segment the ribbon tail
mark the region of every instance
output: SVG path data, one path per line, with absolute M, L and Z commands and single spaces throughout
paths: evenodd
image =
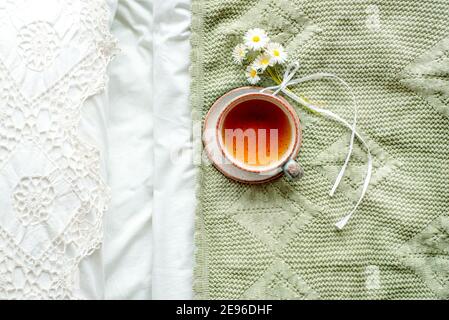
M 355 111 L 354 115 L 354 119 L 353 123 L 351 136 L 349 146 L 348 153 L 345 160 L 344 164 L 341 169 L 329 194 L 331 197 L 335 195 L 336 190 L 340 184 L 348 165 L 353 152 L 355 136 L 356 132 L 357 115 Z
M 345 227 L 363 200 L 369 186 L 372 174 L 372 157 L 370 149 L 368 145 L 360 134 L 356 131 L 357 119 L 357 101 L 354 93 L 352 89 L 344 80 L 333 74 L 329 73 L 318 73 L 293 80 L 291 80 L 297 70 L 298 65 L 295 65 L 293 72 L 290 72 L 293 67 L 289 67 L 284 77 L 284 81 L 278 86 L 270 88 L 276 90 L 275 95 L 281 91 L 286 95 L 295 101 L 305 106 L 313 111 L 326 116 L 342 124 L 347 128 L 351 130 L 351 135 L 348 152 L 344 163 L 330 192 L 330 196 L 334 195 L 343 178 L 353 152 L 355 138 L 358 138 L 366 149 L 368 156 L 368 166 L 361 194 L 358 201 L 352 210 L 341 220 L 335 225 L 340 231 Z M 324 79 L 324 78 L 328 78 L 336 80 L 342 84 L 349 92 L 351 96 L 354 108 L 354 117 L 352 125 L 338 115 L 328 110 L 317 107 L 311 104 L 295 94 L 288 89 L 288 86 L 299 84 L 308 81 Z
M 341 84 L 347 89 L 351 96 L 353 106 L 354 116 L 353 122 L 352 126 L 349 126 L 344 119 L 328 111 L 328 115 L 335 120 L 341 122 L 351 130 L 351 135 L 348 152 L 343 165 L 339 173 L 329 194 L 330 196 L 334 196 L 337 189 L 340 184 L 348 165 L 353 152 L 354 145 L 354 141 L 356 136 L 357 112 L 357 102 L 352 88 L 348 85 L 346 81 L 335 75 L 330 73 L 317 73 L 295 80 L 291 81 L 291 84 L 299 84 L 308 81 L 319 80 L 328 78 L 329 79 L 337 80 Z
M 352 216 L 354 212 L 352 212 L 346 216 L 341 220 L 337 223 L 335 225 L 339 230 L 343 230 L 344 228 L 347 224 Z
M 367 175 L 366 175 L 362 191 L 359 199 L 357 203 L 351 212 L 348 214 L 341 220 L 334 225 L 340 230 L 344 229 L 344 228 L 347 224 L 361 203 L 368 189 L 372 174 L 372 156 L 368 148 L 368 164 Z M 367 148 L 368 146 L 364 143 Z
M 297 102 L 306 106 L 316 112 L 324 115 L 340 123 L 352 131 L 348 153 L 346 157 L 345 162 L 338 175 L 331 191 L 329 195 L 333 196 L 341 181 L 344 175 L 350 160 L 353 151 L 355 139 L 357 137 L 366 149 L 368 156 L 368 165 L 367 172 L 361 194 L 357 203 L 351 212 L 336 224 L 336 226 L 340 231 L 345 227 L 363 200 L 370 183 L 372 172 L 372 158 L 369 146 L 364 140 L 362 136 L 356 131 L 357 115 L 357 108 L 354 107 L 354 117 L 352 125 L 338 115 L 328 110 L 314 106 L 290 91 L 286 90 L 282 90 L 282 92 Z M 313 78 L 313 80 L 319 79 L 319 76 Z M 354 106 L 355 106 L 355 98 L 353 95 Z M 300 78 L 297 82 L 298 83 L 302 82 Z M 325 77 L 329 75 L 319 75 Z M 311 80 L 310 76 L 307 80 Z

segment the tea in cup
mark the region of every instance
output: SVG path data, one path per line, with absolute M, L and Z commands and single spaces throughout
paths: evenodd
M 271 175 L 281 168 L 289 178 L 300 178 L 304 172 L 294 160 L 301 141 L 301 131 L 299 118 L 291 105 L 284 99 L 267 93 L 255 92 L 242 95 L 233 100 L 221 111 L 216 128 L 219 147 L 223 153 L 224 157 L 234 165 L 242 170 L 263 175 Z

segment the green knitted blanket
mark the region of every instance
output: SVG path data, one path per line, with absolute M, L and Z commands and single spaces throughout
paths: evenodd
M 197 249 L 194 291 L 199 299 L 374 299 L 449 298 L 449 0 L 228 0 L 193 0 L 192 38 L 192 103 L 195 117 L 201 121 L 214 101 L 229 90 L 246 84 L 242 69 L 231 62 L 231 52 L 246 30 L 257 27 L 267 30 L 273 39 L 286 45 L 290 59 L 301 62 L 300 76 L 322 71 L 336 73 L 352 86 L 359 102 L 358 129 L 369 143 L 374 159 L 374 171 L 367 197 L 345 229 L 339 232 L 333 225 L 350 210 L 359 196 L 366 169 L 366 153 L 358 144 L 343 182 L 333 198 L 328 193 L 346 155 L 350 134 L 336 122 L 305 112 L 296 105 L 304 127 L 304 143 L 298 159 L 306 173 L 302 180 L 291 183 L 284 179 L 260 186 L 250 186 L 229 180 L 206 162 L 199 167 L 196 243 Z M 294 90 L 351 120 L 351 102 L 345 91 L 329 81 L 314 81 Z

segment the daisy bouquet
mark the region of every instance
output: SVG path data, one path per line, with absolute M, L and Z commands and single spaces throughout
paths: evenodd
M 257 84 L 261 80 L 261 76 L 266 74 L 272 78 L 278 85 L 282 80 L 279 74 L 278 67 L 284 64 L 287 60 L 288 54 L 284 47 L 280 44 L 275 42 L 271 42 L 269 37 L 263 29 L 255 28 L 247 31 L 244 36 L 244 43 L 239 44 L 234 48 L 233 55 L 233 59 L 236 64 L 243 65 L 247 65 L 246 70 L 246 77 L 249 83 L 253 85 Z
M 288 58 L 288 53 L 282 44 L 271 41 L 266 31 L 259 28 L 255 28 L 247 31 L 243 37 L 243 43 L 238 44 L 234 49 L 232 55 L 234 63 L 242 66 L 246 66 L 245 75 L 247 80 L 251 85 L 255 85 L 260 81 L 262 76 L 267 76 L 273 80 L 277 85 L 281 85 L 284 79 L 280 71 L 284 68 Z M 309 100 L 301 95 L 301 103 L 305 109 L 314 114 L 319 114 L 309 106 Z M 285 88 L 286 91 L 291 92 L 288 88 Z

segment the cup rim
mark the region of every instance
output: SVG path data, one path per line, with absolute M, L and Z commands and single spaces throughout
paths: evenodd
M 295 156 L 293 154 L 302 140 L 302 133 L 300 120 L 296 112 L 287 100 L 281 97 L 275 96 L 269 93 L 261 92 L 252 92 L 250 93 L 246 93 L 231 100 L 221 112 L 218 119 L 216 127 L 216 136 L 219 147 L 224 157 L 235 166 L 244 171 L 262 174 L 263 173 L 269 173 L 280 168 L 291 159 Z M 259 167 L 248 165 L 236 160 L 233 156 L 230 155 L 225 146 L 222 135 L 222 129 L 225 117 L 232 109 L 243 102 L 250 100 L 258 100 L 256 99 L 267 101 L 271 103 L 282 110 L 287 117 L 292 130 L 292 138 L 287 151 L 284 154 L 281 159 L 267 166 L 261 166 Z

